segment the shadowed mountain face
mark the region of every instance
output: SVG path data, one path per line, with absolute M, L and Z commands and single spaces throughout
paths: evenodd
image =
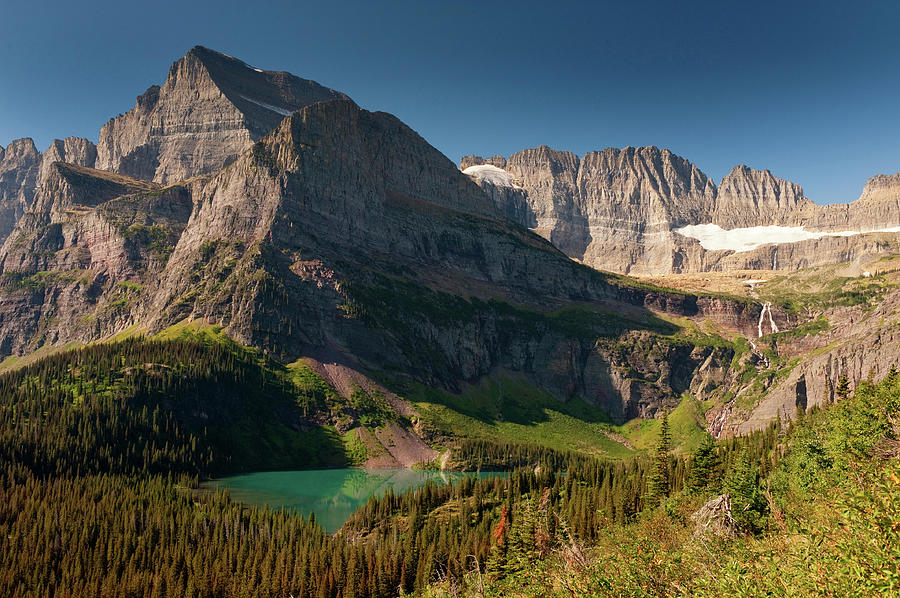
M 534 374 L 565 396 L 570 379 L 569 368 L 582 369 L 570 356 L 573 350 L 588 362 L 597 328 L 611 323 L 587 322 L 582 343 L 554 327 L 540 314 L 582 302 L 602 311 L 602 304 L 628 302 L 639 327 L 665 325 L 644 308 L 645 293 L 632 296 L 597 273 L 573 263 L 540 238 L 504 220 L 476 186 L 458 172 L 453 164 L 392 115 L 366 112 L 349 101 L 334 101 L 303 108 L 202 187 L 195 199 L 195 208 L 144 317 L 161 327 L 184 318 L 199 318 L 226 325 L 235 338 L 283 356 L 286 360 L 327 351 L 370 369 L 412 375 L 427 382 L 450 385 L 486 374 L 498 365 Z M 672 310 L 699 309 L 681 297 L 672 297 Z
M 168 78 L 162 86 L 153 86 L 140 96 L 132 110 L 111 120 L 100 131 L 97 164 L 99 168 L 166 184 L 215 172 L 252 143 L 273 129 L 285 116 L 302 107 L 320 101 L 347 97 L 313 82 L 282 72 L 261 71 L 229 56 L 198 46 L 171 67 Z
M 691 162 L 655 147 L 613 149 L 589 153 L 582 158 L 543 146 L 505 157 L 464 156 L 459 165 L 487 192 L 506 215 L 551 241 L 569 256 L 600 269 L 640 275 L 662 275 L 670 273 L 744 269 L 796 269 L 829 263 L 853 261 L 875 249 L 884 254 L 900 250 L 898 236 L 889 232 L 850 235 L 837 233 L 877 231 L 900 226 L 900 178 L 880 175 L 871 179 L 857 202 L 820 207 L 805 197 L 799 185 L 744 166 L 735 167 L 717 186 Z M 712 225 L 727 230 L 766 226 L 805 227 L 806 233 L 828 233 L 789 243 L 775 242 L 752 248 L 713 249 L 705 247 L 681 227 L 692 225 Z M 766 230 L 746 234 L 765 241 Z M 484 176 L 487 168 L 493 168 L 494 177 Z

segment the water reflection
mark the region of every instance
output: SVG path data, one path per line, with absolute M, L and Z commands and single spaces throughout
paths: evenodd
M 405 469 L 370 469 L 349 468 L 343 469 L 261 472 L 250 473 L 207 482 L 201 486 L 207 489 L 227 488 L 233 500 L 246 504 L 276 508 L 284 507 L 304 515 L 313 513 L 326 532 L 334 534 L 354 511 L 372 496 L 382 496 L 391 488 L 395 494 L 424 485 L 428 480 L 445 484 L 465 476 L 475 476 L 484 477 L 502 475 L 497 473 L 476 473 L 424 471 Z

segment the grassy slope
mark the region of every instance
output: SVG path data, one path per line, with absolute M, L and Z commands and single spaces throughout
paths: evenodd
M 469 386 L 459 395 L 417 384 L 411 385 L 404 395 L 416 408 L 423 418 L 443 434 L 503 442 L 531 443 L 562 451 L 573 450 L 616 458 L 628 457 L 635 453 L 604 433 L 614 430 L 603 410 L 578 399 L 563 403 L 519 377 L 508 375 L 500 375 L 494 378 L 486 377 L 477 384 Z
M 612 425 L 603 410 L 577 398 L 564 403 L 520 377 L 512 374 L 502 374 L 467 385 L 460 395 L 414 383 L 406 383 L 399 394 L 412 403 L 422 417 L 441 437 L 478 439 L 500 442 L 530 443 L 561 451 L 573 450 L 619 460 L 651 448 L 660 424 L 659 420 L 635 420 L 620 426 Z M 305 437 L 316 445 L 329 447 L 342 446 L 343 457 L 349 464 L 361 464 L 380 448 L 369 430 L 354 429 L 339 435 L 331 425 L 317 431 L 323 438 L 301 435 L 281 424 L 264 428 L 238 421 L 230 431 L 237 443 L 264 447 L 276 454 L 298 454 Z M 705 433 L 701 405 L 687 394 L 670 416 L 674 445 L 685 451 L 693 450 Z M 165 341 L 186 340 L 239 349 L 244 349 L 228 337 L 221 326 L 209 325 L 200 321 L 183 321 L 148 338 Z M 307 367 L 296 364 L 290 364 L 276 374 L 289 377 L 300 393 L 319 395 L 324 406 L 336 412 L 345 401 L 334 389 Z M 701 331 L 691 322 L 672 320 L 671 324 L 682 331 L 669 335 L 700 344 L 728 342 L 711 331 Z M 20 358 L 7 358 L 0 366 L 0 372 L 30 364 L 45 356 L 57 353 L 67 348 L 44 348 L 34 354 Z M 141 335 L 140 327 L 132 327 L 104 342 L 115 342 Z M 288 464 L 276 458 L 271 466 L 277 468 Z
M 708 434 L 705 430 L 704 405 L 694 397 L 686 394 L 676 408 L 669 413 L 669 421 L 672 438 L 672 443 L 678 453 L 688 453 L 694 450 Z M 636 419 L 616 428 L 618 433 L 625 437 L 634 448 L 640 451 L 651 450 L 657 441 L 662 420 L 658 419 L 642 420 Z

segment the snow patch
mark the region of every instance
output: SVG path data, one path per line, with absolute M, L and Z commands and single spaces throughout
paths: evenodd
M 512 174 L 502 169 L 492 165 L 483 164 L 471 166 L 461 171 L 465 174 L 471 177 L 482 181 L 486 181 L 498 187 L 519 188 L 514 182 Z
M 283 116 L 288 116 L 292 114 L 292 111 L 282 108 L 261 102 L 245 96 L 241 95 L 240 97 L 254 104 L 272 111 L 277 113 Z
M 261 73 L 265 72 L 261 69 L 253 67 L 253 70 L 260 73 Z
M 715 224 L 686 225 L 673 231 L 680 235 L 698 240 L 703 248 L 710 251 L 723 250 L 731 250 L 737 253 L 753 250 L 764 245 L 792 243 L 831 236 L 844 237 L 869 233 L 890 232 L 888 233 L 900 232 L 900 227 L 896 227 L 864 231 L 843 231 L 831 232 L 809 231 L 801 226 L 794 227 L 776 226 L 759 226 L 726 230 Z

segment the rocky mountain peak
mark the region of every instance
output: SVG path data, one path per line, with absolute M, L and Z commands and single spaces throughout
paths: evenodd
M 164 85 L 151 87 L 138 98 L 132 110 L 109 121 L 101 130 L 97 148 L 99 168 L 162 183 L 169 183 L 215 172 L 234 158 L 243 150 L 277 126 L 284 117 L 301 108 L 316 102 L 347 97 L 341 93 L 284 72 L 273 72 L 255 68 L 227 55 L 197 46 L 173 64 Z
M 518 176 L 544 176 L 540 173 L 560 174 L 564 176 L 573 175 L 572 183 L 580 161 L 577 155 L 571 152 L 552 149 L 544 144 L 535 148 L 525 149 L 510 156 L 505 167 L 509 171 Z
M 608 148 L 599 152 L 591 152 L 582 159 L 583 185 L 596 185 L 615 189 L 622 199 L 634 203 L 659 201 L 672 218 L 673 224 L 693 219 L 709 209 L 711 200 L 715 193 L 715 185 L 692 163 L 666 149 L 661 149 L 655 146 L 642 147 Z
M 0 244 L 5 239 L 15 226 L 16 222 L 31 204 L 39 179 L 42 157 L 31 138 L 12 140 L 7 147 L 0 152 Z
M 800 210 L 813 205 L 811 201 L 806 198 L 800 185 L 774 176 L 769 170 L 760 171 L 738 164 L 723 179 L 719 187 L 715 210 L 712 221 L 726 229 L 761 225 L 772 225 L 790 222 Z
M 524 210 L 509 199 L 504 203 L 517 209 L 504 209 L 506 213 L 525 214 L 516 220 L 534 229 L 570 256 L 582 259 L 599 268 L 619 271 L 660 272 L 672 267 L 672 252 L 656 248 L 659 235 L 670 235 L 671 228 L 706 217 L 711 212 L 716 192 L 714 183 L 691 162 L 667 150 L 652 146 L 642 147 L 608 148 L 587 154 L 581 159 L 572 153 L 541 146 L 511 155 L 505 167 L 525 191 Z
M 55 162 L 62 162 L 91 168 L 95 166 L 97 158 L 97 149 L 95 144 L 85 138 L 73 137 L 68 137 L 64 140 L 54 139 L 43 155 L 39 180 L 44 181 L 49 174 L 52 166 Z
M 31 157 L 39 156 L 40 154 L 35 145 L 33 139 L 29 138 L 22 138 L 11 141 L 2 153 L 0 153 L 0 157 L 3 161 L 22 160 L 27 160 Z
M 868 179 L 863 189 L 860 200 L 874 200 L 890 197 L 900 199 L 900 173 L 896 173 L 891 175 L 879 174 Z

